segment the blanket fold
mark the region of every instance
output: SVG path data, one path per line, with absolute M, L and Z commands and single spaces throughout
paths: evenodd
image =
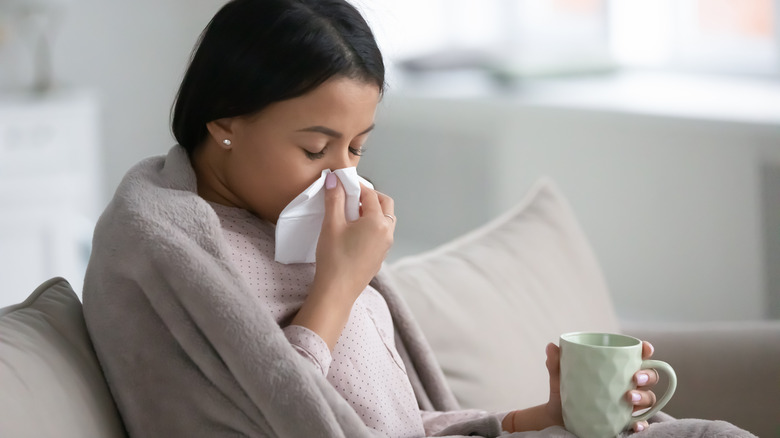
M 379 437 L 379 433 L 365 425 L 356 413 L 323 376 L 291 347 L 282 330 L 228 259 L 228 243 L 223 239 L 219 219 L 208 203 L 198 196 L 195 175 L 184 149 L 175 145 L 167 155 L 145 159 L 128 172 L 95 228 L 92 252 L 83 289 L 84 317 L 112 393 L 130 435 L 142 437 Z M 383 268 L 371 283 L 386 299 L 395 325 L 396 339 L 422 409 L 451 410 L 460 408 L 419 327 Z M 447 428 L 452 437 L 478 432 L 487 437 L 500 435 L 500 426 L 494 417 Z
M 96 226 L 84 290 L 84 313 L 98 356 L 129 433 L 134 436 L 172 436 L 366 437 L 379 435 L 367 426 L 323 376 L 291 348 L 281 329 L 226 257 L 229 249 L 222 236 L 218 218 L 207 202 L 198 196 L 195 175 L 184 149 L 175 145 L 166 156 L 148 158 L 130 169 Z M 402 299 L 384 286 L 380 274 L 375 281 L 390 307 L 400 342 L 405 342 L 410 366 L 416 367 L 418 397 L 430 400 L 432 408 L 439 410 L 457 409 L 457 403 L 408 309 L 398 307 Z

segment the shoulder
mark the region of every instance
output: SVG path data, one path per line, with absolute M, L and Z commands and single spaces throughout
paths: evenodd
M 194 172 L 184 149 L 175 145 L 168 154 L 146 158 L 135 165 L 125 175 L 112 198 L 99 219 L 93 235 L 93 252 L 123 253 L 125 257 L 145 257 L 151 254 L 162 254 L 172 247 L 191 248 L 200 248 L 214 254 L 219 253 L 220 223 L 213 209 L 196 193 L 197 187 Z

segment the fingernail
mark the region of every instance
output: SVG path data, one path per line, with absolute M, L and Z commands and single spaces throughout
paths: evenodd
M 645 426 L 644 425 L 640 423 L 641 424 L 637 424 L 636 429 L 637 432 L 640 432 L 644 430 L 645 428 Z
M 631 394 L 631 398 L 632 402 L 639 402 L 641 399 L 641 395 L 637 392 L 632 392 Z
M 337 177 L 335 173 L 328 173 L 326 176 L 325 185 L 327 189 L 332 189 L 336 187 L 337 183 Z
M 642 373 L 637 376 L 637 384 L 640 385 L 644 385 L 648 382 L 649 378 L 650 377 L 646 374 Z

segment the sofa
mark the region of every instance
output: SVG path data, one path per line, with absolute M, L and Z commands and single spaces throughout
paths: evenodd
M 398 260 L 385 266 L 414 314 L 427 316 L 418 320 L 461 407 L 494 410 L 517 409 L 546 401 L 547 381 L 544 346 L 557 341 L 559 334 L 570 331 L 620 331 L 652 342 L 656 349 L 655 358 L 667 361 L 676 369 L 679 384 L 675 395 L 664 411 L 674 416 L 727 420 L 762 437 L 780 437 L 780 321 L 720 322 L 693 324 L 634 325 L 617 319 L 599 264 L 568 202 L 552 181 L 543 178 L 534 185 L 519 205 L 489 223 L 436 249 Z M 65 278 L 53 278 L 42 283 L 23 303 L 0 309 L 0 437 L 122 437 L 127 436 L 95 355 L 82 315 L 81 303 Z M 657 391 L 664 391 L 663 381 Z

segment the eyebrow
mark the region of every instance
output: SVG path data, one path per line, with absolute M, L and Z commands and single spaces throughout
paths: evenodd
M 310 132 L 321 133 L 331 137 L 339 139 L 343 137 L 342 133 L 326 127 L 317 125 L 305 128 L 298 130 L 298 132 Z M 366 134 L 374 129 L 375 125 L 376 124 L 372 124 L 371 126 L 357 135 L 359 136 Z

